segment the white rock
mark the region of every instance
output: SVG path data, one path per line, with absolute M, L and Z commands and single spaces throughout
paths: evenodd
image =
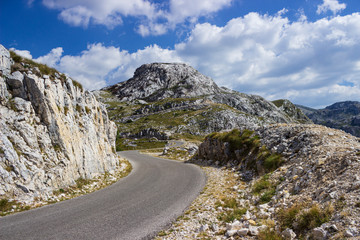
M 257 236 L 259 233 L 258 227 L 254 226 L 251 226 L 250 224 L 249 229 L 249 235 L 253 236 Z
M 237 235 L 237 230 L 229 230 L 226 232 L 226 236 L 229 237 L 231 237 L 235 235 L 236 233 Z
M 346 230 L 344 234 L 344 237 L 354 237 L 353 233 L 349 230 Z
M 248 234 L 249 230 L 248 228 L 242 228 L 238 230 L 237 233 L 239 236 L 246 236 Z

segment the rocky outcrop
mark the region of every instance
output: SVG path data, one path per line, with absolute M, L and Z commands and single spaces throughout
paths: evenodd
M 246 180 L 251 180 L 246 187 L 241 183 L 236 188 L 241 196 L 240 201 L 249 206 L 249 213 L 237 219 L 243 223 L 251 214 L 253 220 L 259 223 L 265 219 L 273 221 L 278 235 L 295 235 L 302 238 L 327 239 L 335 239 L 343 237 L 359 237 L 360 207 L 359 197 L 360 185 L 359 181 L 360 161 L 360 146 L 359 139 L 342 131 L 333 129 L 318 125 L 284 124 L 276 124 L 266 127 L 262 127 L 254 131 L 239 131 L 233 134 L 211 134 L 199 148 L 197 157 L 192 160 L 203 165 L 211 165 L 226 166 L 244 179 L 249 176 L 249 169 L 256 173 Z M 266 161 L 271 162 L 276 158 L 280 159 L 279 164 L 272 171 L 266 171 Z M 258 171 L 265 168 L 265 172 Z
M 96 93 L 102 101 L 106 103 L 112 118 L 124 132 L 120 135 L 136 135 L 145 129 L 153 128 L 168 135 L 178 134 L 205 135 L 215 131 L 230 130 L 235 128 L 248 129 L 254 129 L 261 126 L 277 123 L 312 123 L 309 119 L 289 101 L 283 101 L 280 107 L 259 96 L 246 94 L 218 87 L 214 81 L 208 77 L 203 75 L 190 66 L 180 63 L 153 63 L 143 65 L 137 69 L 131 79 L 106 88 Z M 157 118 L 154 122 L 149 120 Z M 113 100 L 116 95 L 118 100 Z M 169 121 L 170 117 L 175 121 Z
M 354 101 L 347 101 L 335 103 L 323 109 L 313 109 L 302 106 L 298 106 L 314 123 L 322 125 L 333 128 L 340 129 L 351 134 L 355 136 L 360 137 L 360 102 Z
M 0 78 L 0 196 L 20 200 L 27 200 L 40 197 L 46 200 L 53 190 L 71 185 L 79 178 L 92 178 L 107 171 L 112 172 L 120 162 L 114 151 L 116 134 L 117 129 L 115 124 L 109 120 L 104 105 L 98 102 L 93 94 L 83 90 L 80 84 L 48 67 L 29 61 L 25 62 L 18 60 L 17 64 L 19 71 L 10 68 L 13 64 L 8 51 L 0 44 L 0 69 L 2 73 Z M 38 67 L 44 68 L 49 75 L 44 74 Z
M 148 101 L 156 101 L 167 98 L 195 97 L 208 94 L 221 93 L 220 89 L 210 78 L 203 75 L 189 65 L 181 63 L 154 63 L 150 64 L 144 64 L 136 70 L 133 77 L 128 80 L 109 87 L 104 89 L 116 94 L 121 101 L 131 101 L 137 99 L 142 99 Z

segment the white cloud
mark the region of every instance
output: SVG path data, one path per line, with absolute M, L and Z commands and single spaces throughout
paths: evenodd
M 199 70 L 215 79 L 218 83 L 241 91 L 259 94 L 270 99 L 287 97 L 298 103 L 306 103 L 312 106 L 330 104 L 333 100 L 348 99 L 347 93 L 351 90 L 353 99 L 360 100 L 360 95 L 356 95 L 359 89 L 359 85 L 352 88 L 337 85 L 344 80 L 351 82 L 360 82 L 360 71 L 359 67 L 360 55 L 355 54 L 360 47 L 360 14 L 356 13 L 342 17 L 338 16 L 330 19 L 321 19 L 315 22 L 309 22 L 301 20 L 292 23 L 286 18 L 279 16 L 260 15 L 256 13 L 250 13 L 242 18 L 231 19 L 224 27 L 220 27 L 206 23 L 196 25 L 186 41 L 175 46 L 176 53 L 181 57 L 196 66 Z
M 85 50 L 78 56 L 73 56 L 67 55 L 62 57 L 56 67 L 61 71 L 65 72 L 73 78 L 82 83 L 84 87 L 91 90 L 100 88 L 106 86 L 105 78 L 107 74 L 121 64 L 126 58 L 127 52 L 115 47 L 106 47 L 99 43 L 95 44 L 88 45 L 87 50 Z
M 53 49 L 48 54 L 40 57 L 34 60 L 41 63 L 46 64 L 51 67 L 56 67 L 56 66 L 59 62 L 61 58 L 63 52 L 63 48 L 62 47 L 58 47 Z
M 186 20 L 190 20 L 196 19 L 201 16 L 205 16 L 211 13 L 217 12 L 225 7 L 229 7 L 233 0 L 170 0 L 170 9 L 167 15 L 168 20 L 171 24 L 175 24 L 180 23 Z
M 331 11 L 334 15 L 338 12 L 345 9 L 346 8 L 346 4 L 344 3 L 339 4 L 338 0 L 323 0 L 323 3 L 317 7 L 317 14 L 326 13 L 327 11 Z
M 60 18 L 70 25 L 87 27 L 90 23 L 105 25 L 110 29 L 122 23 L 122 16 L 128 16 L 145 17 L 149 19 L 152 19 L 157 16 L 159 12 L 154 4 L 146 0 L 104 0 L 100 1 L 96 0 L 43 0 L 43 4 L 49 8 L 60 10 Z
M 11 51 L 13 51 L 18 55 L 25 58 L 32 59 L 32 55 L 31 55 L 30 51 L 26 50 L 18 50 L 14 48 L 10 48 Z
M 130 16 L 140 19 L 140 24 L 136 27 L 136 31 L 142 36 L 155 35 L 161 35 L 172 29 L 178 24 L 188 22 L 195 24 L 200 16 L 207 16 L 224 8 L 230 6 L 233 0 L 171 0 L 166 4 L 157 4 L 153 3 L 148 0 L 104 0 L 100 1 L 96 0 L 43 0 L 43 4 L 49 8 L 56 9 L 60 11 L 59 17 L 65 22 L 71 25 L 76 26 L 88 27 L 89 24 L 95 24 L 104 25 L 108 28 L 111 29 L 123 23 L 123 18 Z
M 225 26 L 221 27 L 207 23 L 196 25 L 186 40 L 176 45 L 171 49 L 164 49 L 156 45 L 152 45 L 132 53 L 113 47 L 107 47 L 100 44 L 92 44 L 78 56 L 62 56 L 56 65 L 58 69 L 67 73 L 84 84 L 88 89 L 94 89 L 126 80 L 132 76 L 135 69 L 144 63 L 157 62 L 186 62 L 193 66 L 203 73 L 211 77 L 220 85 L 227 86 L 242 92 L 259 94 L 269 99 L 288 98 L 296 103 L 316 107 L 328 105 L 336 101 L 347 100 L 360 100 L 360 56 L 357 51 L 360 47 L 360 13 L 323 19 L 313 22 L 301 19 L 292 23 L 280 14 L 273 16 L 250 13 L 243 17 L 232 19 Z M 354 83 L 346 87 L 344 82 Z

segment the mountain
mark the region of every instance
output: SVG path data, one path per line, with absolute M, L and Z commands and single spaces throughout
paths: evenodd
M 75 184 L 77 180 L 93 178 L 106 172 L 113 172 L 119 165 L 119 159 L 115 152 L 116 125 L 109 120 L 105 106 L 98 101 L 92 93 L 85 91 L 79 83 L 60 73 L 54 69 L 21 57 L 9 51 L 0 45 L 0 177 L 0 199 L 12 199 L 30 202 L 36 198 L 47 201 L 54 191 Z
M 338 102 L 331 105 L 323 109 L 316 110 L 316 109 L 307 108 L 302 106 L 298 106 L 314 123 L 319 124 L 333 128 L 340 129 L 351 134 L 355 136 L 360 137 L 360 102 L 354 101 L 347 101 L 343 102 Z
M 309 119 L 290 102 L 285 100 L 278 102 L 278 106 L 257 95 L 249 95 L 218 86 L 212 79 L 200 73 L 189 65 L 181 63 L 153 63 L 140 66 L 135 72 L 133 77 L 126 81 L 108 87 L 96 92 L 100 100 L 107 104 L 110 118 L 118 125 L 119 130 L 118 138 L 132 138 L 155 137 L 159 139 L 167 139 L 171 137 L 180 138 L 201 138 L 210 133 L 216 131 L 229 130 L 235 128 L 246 128 L 253 129 L 260 126 L 276 123 L 311 123 Z

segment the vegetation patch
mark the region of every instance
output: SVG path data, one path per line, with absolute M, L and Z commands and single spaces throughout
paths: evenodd
M 150 139 L 142 139 L 134 140 L 130 139 L 122 138 L 118 136 L 116 142 L 116 151 L 138 150 L 151 149 L 159 148 L 163 148 L 166 146 L 167 142 L 168 141 L 158 141 Z
M 254 183 L 252 190 L 253 194 L 258 195 L 260 195 L 259 202 L 259 204 L 263 204 L 269 202 L 276 192 L 276 187 L 278 183 L 274 183 L 269 181 L 269 175 L 267 174 Z
M 266 146 L 261 144 L 260 137 L 254 134 L 254 131 L 248 130 L 246 129 L 242 131 L 235 129 L 229 132 L 220 133 L 216 132 L 208 135 L 205 139 L 216 139 L 220 141 L 229 143 L 231 154 L 234 159 L 238 158 L 238 154 L 245 161 L 250 155 L 253 156 L 252 160 L 247 163 L 247 168 L 257 168 L 257 165 L 255 161 L 262 163 L 263 169 L 267 172 L 273 171 L 279 167 L 283 162 L 283 160 L 280 154 L 274 153 L 267 149 Z M 236 150 L 239 150 L 237 156 L 235 153 Z
M 333 206 L 329 204 L 322 207 L 318 205 L 312 205 L 308 206 L 305 204 L 294 204 L 292 207 L 285 209 L 280 210 L 277 215 L 278 215 L 278 220 L 280 224 L 281 229 L 284 230 L 287 228 L 293 229 L 296 234 L 300 236 L 304 235 L 308 231 L 312 229 L 320 226 L 324 223 L 328 222 L 331 218 L 334 211 Z
M 229 210 L 227 210 L 219 214 L 217 218 L 218 218 L 218 220 L 225 222 L 232 222 L 237 219 L 240 220 L 243 215 L 247 212 L 247 209 L 245 208 L 240 208 L 238 203 L 236 199 L 234 198 L 223 198 L 221 202 L 219 201 L 218 200 L 215 204 L 215 207 L 222 207 Z

